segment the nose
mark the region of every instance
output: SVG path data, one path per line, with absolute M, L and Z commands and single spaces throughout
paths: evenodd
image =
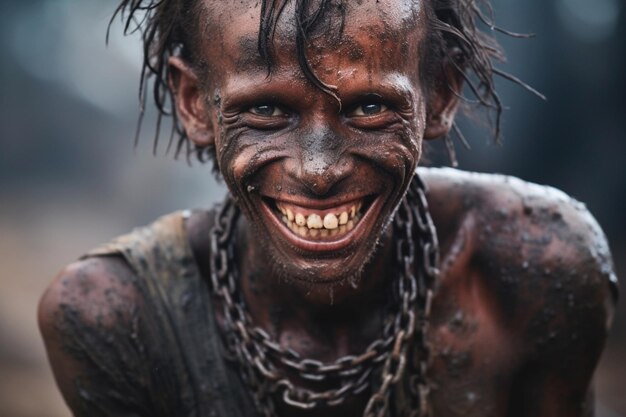
M 333 192 L 333 188 L 349 175 L 352 164 L 347 155 L 342 155 L 341 148 L 342 138 L 329 128 L 319 128 L 300 136 L 298 143 L 300 150 L 294 173 L 296 178 L 309 192 L 318 197 L 325 196 Z

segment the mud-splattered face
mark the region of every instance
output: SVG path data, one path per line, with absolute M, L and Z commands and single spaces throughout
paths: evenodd
M 419 49 L 424 30 L 423 15 L 419 1 L 365 1 L 345 3 L 345 26 L 339 35 L 340 14 L 332 9 L 326 16 L 333 24 L 322 24 L 309 40 L 307 55 L 312 68 L 321 81 L 336 88 L 336 98 L 315 87 L 304 75 L 296 57 L 292 1 L 283 13 L 274 38 L 274 61 L 271 74 L 257 51 L 260 2 L 243 2 L 224 10 L 209 4 L 211 18 L 202 55 L 209 67 L 203 89 L 216 148 L 218 164 L 225 181 L 256 232 L 256 237 L 284 275 L 314 283 L 330 283 L 358 273 L 370 257 L 408 186 L 420 156 L 425 123 L 426 102 L 420 81 Z

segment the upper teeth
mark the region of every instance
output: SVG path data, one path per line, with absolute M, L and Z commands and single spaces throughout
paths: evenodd
M 312 213 L 305 215 L 289 208 L 285 208 L 280 203 L 276 203 L 278 208 L 284 216 L 284 220 L 291 222 L 295 222 L 296 226 L 306 227 L 311 230 L 321 229 L 332 230 L 336 229 L 340 226 L 348 224 L 349 220 L 354 218 L 361 207 L 363 203 L 358 203 L 351 206 L 348 210 L 335 213 L 328 213 L 324 215 L 316 213 Z
M 320 229 L 323 227 L 323 223 L 321 217 L 316 214 L 312 214 L 308 216 L 307 221 L 307 227 L 310 229 Z
M 325 216 L 323 220 L 323 224 L 324 228 L 329 229 L 336 229 L 338 226 L 339 221 L 338 220 L 336 215 L 330 213 Z

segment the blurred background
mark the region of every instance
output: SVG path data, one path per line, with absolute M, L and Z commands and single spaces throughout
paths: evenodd
M 207 206 L 220 199 L 224 191 L 212 178 L 209 166 L 184 163 L 162 153 L 152 157 L 153 114 L 148 114 L 137 150 L 132 145 L 138 111 L 137 96 L 141 51 L 138 37 L 122 38 L 120 24 L 114 24 L 108 49 L 104 42 L 107 22 L 117 3 L 111 0 L 4 0 L 0 1 L 0 260 L 0 417 L 70 417 L 52 379 L 35 322 L 38 297 L 58 270 L 90 248 L 175 209 Z M 473 149 L 467 152 L 457 145 L 461 169 L 511 174 L 533 182 L 555 186 L 585 202 L 607 232 L 619 277 L 626 277 L 626 4 L 620 0 L 493 0 L 498 24 L 512 31 L 536 33 L 536 39 L 521 40 L 499 37 L 510 58 L 505 68 L 548 96 L 546 103 L 508 82 L 499 82 L 501 97 L 510 110 L 504 113 L 503 147 L 492 144 L 487 131 L 462 123 Z M 621 302 L 614 327 L 596 375 L 597 413 L 600 417 L 626 416 L 626 303 Z M 435 145 L 431 158 L 433 165 L 447 164 L 440 145 Z

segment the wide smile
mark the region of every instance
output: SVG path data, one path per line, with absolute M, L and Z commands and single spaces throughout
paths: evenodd
M 340 251 L 358 243 L 367 236 L 367 232 L 372 228 L 378 217 L 383 200 L 380 195 L 369 195 L 342 201 L 301 201 L 263 198 L 263 210 L 271 222 L 271 227 L 277 230 L 287 242 L 304 252 L 313 252 L 319 254 L 326 252 L 326 256 L 335 254 L 340 255 Z

